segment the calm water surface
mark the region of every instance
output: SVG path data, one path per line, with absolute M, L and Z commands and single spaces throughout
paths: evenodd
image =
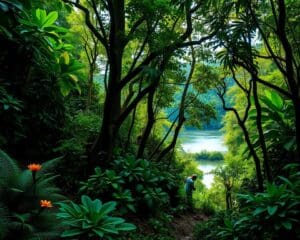
M 189 130 L 187 131 L 183 131 L 180 135 L 181 146 L 185 152 L 191 153 L 195 153 L 203 151 L 217 151 L 226 152 L 227 148 L 224 143 L 223 137 L 220 131 L 202 130 L 204 131 L 196 130 Z M 203 182 L 207 188 L 210 188 L 213 182 L 214 176 L 211 172 L 213 170 L 218 166 L 222 166 L 223 162 L 209 161 L 200 161 L 198 167 L 204 174 L 203 178 Z
M 208 151 L 217 151 L 226 152 L 227 148 L 224 143 L 223 138 L 223 137 L 220 131 L 213 131 L 209 130 L 205 131 L 195 130 L 190 130 L 188 131 L 183 131 L 180 135 L 180 139 L 182 143 L 181 145 L 184 151 L 190 153 L 195 153 L 200 152 L 205 150 Z

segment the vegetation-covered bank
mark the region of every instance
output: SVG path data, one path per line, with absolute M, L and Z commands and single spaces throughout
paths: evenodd
M 222 152 L 214 151 L 201 151 L 200 153 L 196 153 L 195 156 L 196 160 L 199 161 L 203 160 L 218 161 L 223 161 L 224 159 L 224 154 Z
M 215 170 L 216 184 L 208 190 L 198 180 L 193 195 L 195 207 L 210 220 L 198 224 L 195 229 L 195 239 L 237 239 L 299 239 L 299 161 L 300 149 L 299 18 L 299 2 L 291 0 L 252 1 L 202 0 L 70 0 L 36 1 L 0 0 L 0 219 L 0 239 L 141 239 L 138 228 L 144 224 L 149 233 L 141 236 L 146 239 L 172 239 L 172 223 L 177 215 L 189 216 L 185 200 L 184 179 L 196 172 L 200 181 L 202 176 L 194 156 L 181 152 L 178 147 L 180 132 L 184 126 L 200 128 L 207 125 L 212 119 L 220 118 L 220 103 L 226 113 L 222 123 L 213 121 L 214 126 L 222 125 L 228 150 L 224 157 L 224 165 Z M 212 158 L 215 153 L 202 153 L 198 156 Z M 221 102 L 216 106 L 216 97 L 208 97 L 215 93 Z

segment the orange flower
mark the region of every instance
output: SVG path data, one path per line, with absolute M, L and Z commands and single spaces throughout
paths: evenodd
M 33 164 L 30 164 L 27 166 L 29 170 L 31 170 L 33 172 L 39 171 L 40 170 L 42 166 L 39 164 L 31 163 Z
M 40 206 L 43 208 L 52 208 L 53 207 L 51 201 L 45 200 L 41 200 L 40 202 Z

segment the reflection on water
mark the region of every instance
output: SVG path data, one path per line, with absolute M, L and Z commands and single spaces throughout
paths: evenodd
M 191 153 L 195 153 L 200 152 L 205 150 L 208 151 L 215 151 L 226 152 L 228 148 L 224 145 L 224 141 L 220 131 L 204 131 L 194 130 L 192 131 L 185 131 L 180 134 L 180 138 L 182 142 L 181 146 L 185 152 Z
M 224 143 L 222 135 L 219 131 L 208 131 L 190 130 L 188 131 L 183 131 L 180 135 L 181 145 L 184 151 L 190 153 L 195 153 L 203 151 L 215 151 L 226 152 L 227 148 Z M 213 182 L 214 174 L 210 173 L 213 170 L 218 166 L 222 166 L 223 162 L 209 161 L 199 161 L 199 165 L 198 167 L 204 174 L 202 181 L 207 188 L 210 188 Z

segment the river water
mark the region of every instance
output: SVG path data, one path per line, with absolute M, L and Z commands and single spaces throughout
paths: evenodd
M 221 132 L 216 130 L 184 130 L 180 135 L 181 146 L 185 152 L 191 153 L 195 153 L 203 151 L 215 151 L 226 152 L 227 148 L 224 143 L 223 137 Z M 204 185 L 209 189 L 213 183 L 214 175 L 210 173 L 213 170 L 218 166 L 222 166 L 223 162 L 217 161 L 206 161 L 200 160 L 198 168 L 204 173 L 203 180 Z

